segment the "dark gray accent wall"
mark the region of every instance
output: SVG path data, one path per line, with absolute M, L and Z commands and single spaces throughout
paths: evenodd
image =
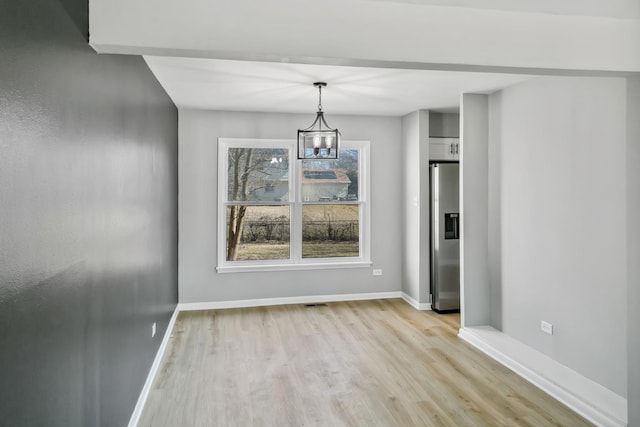
M 30 0 L 25 2 L 0 0 L 0 426 L 126 426 L 177 301 L 177 110 L 140 57 L 97 55 L 87 44 L 87 1 Z M 151 338 L 151 323 L 157 322 L 157 335 Z

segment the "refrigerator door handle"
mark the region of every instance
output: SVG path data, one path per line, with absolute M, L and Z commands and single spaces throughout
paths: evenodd
M 439 245 L 440 239 L 439 196 L 439 168 L 437 164 L 432 165 L 431 182 L 431 231 L 432 235 L 431 242 L 431 284 L 432 304 L 439 302 L 439 290 L 436 285 L 438 282 L 439 277 L 438 273 L 439 267 L 440 248 Z
M 459 223 L 458 218 L 457 216 L 453 218 L 454 225 L 453 223 L 454 229 L 454 239 L 459 239 Z

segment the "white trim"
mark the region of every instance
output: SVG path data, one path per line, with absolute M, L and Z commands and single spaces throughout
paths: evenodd
M 598 426 L 622 427 L 627 426 L 627 400 L 599 384 L 587 378 L 532 348 L 489 326 L 478 326 L 476 327 L 464 327 L 459 330 L 459 337 L 510 369 L 548 394 L 555 398 Z
M 359 261 L 355 262 L 335 262 L 331 263 L 323 262 L 312 262 L 304 264 L 293 264 L 289 263 L 285 264 L 257 264 L 235 265 L 220 267 L 216 267 L 216 271 L 222 274 L 226 273 L 249 272 L 282 271 L 315 270 L 325 270 L 351 268 L 371 268 L 372 262 L 370 261 Z
M 248 300 L 222 301 L 201 302 L 193 303 L 178 303 L 178 311 L 184 311 L 236 308 L 268 306 L 278 305 L 319 303 L 349 301 L 383 299 L 402 298 L 401 292 L 395 292 L 366 293 L 354 294 L 323 295 L 273 298 L 254 299 Z
M 148 374 L 146 381 L 142 389 L 128 425 L 130 427 L 136 427 L 138 424 L 152 386 L 158 371 L 165 352 L 177 318 L 179 311 L 178 307 L 176 307 L 168 324 L 164 335 Z
M 429 311 L 432 310 L 431 305 L 430 303 L 420 303 L 412 297 L 406 293 L 402 292 L 401 297 L 402 299 L 413 307 L 417 310 L 425 311 Z

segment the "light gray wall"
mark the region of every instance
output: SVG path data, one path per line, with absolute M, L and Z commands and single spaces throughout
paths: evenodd
M 488 95 L 472 94 L 463 94 L 461 104 L 461 159 L 460 163 L 462 232 L 461 234 L 461 326 L 485 325 L 490 324 L 488 254 Z
M 51 1 L 33 0 L 26 2 L 0 1 L 0 424 L 4 426 L 123 426 L 127 424 L 177 302 L 177 110 L 140 56 L 98 55 L 87 45 L 87 2 L 80 0 Z M 157 322 L 157 335 L 151 338 L 151 323 Z
M 430 282 L 429 250 L 429 179 L 428 158 L 429 112 L 425 109 L 408 114 L 402 118 L 402 169 L 403 217 L 403 257 L 402 261 L 403 281 L 403 291 L 417 302 L 425 304 L 429 304 Z
M 488 167 L 488 225 L 487 229 L 488 247 L 487 251 L 489 292 L 489 324 L 498 330 L 502 330 L 502 317 L 503 313 L 502 294 L 502 223 L 501 210 L 502 202 L 501 198 L 502 192 L 501 156 L 502 149 L 501 118 L 501 93 L 499 92 L 492 96 L 489 106 L 489 137 L 487 163 Z
M 301 296 L 401 291 L 401 233 L 402 229 L 401 160 L 401 118 L 328 115 L 330 124 L 339 128 L 346 140 L 371 140 L 371 255 L 374 268 L 383 269 L 383 276 L 372 277 L 371 268 L 249 273 L 217 273 L 215 269 L 217 262 L 217 137 L 240 138 L 295 139 L 296 130 L 313 122 L 313 115 L 251 113 L 181 110 L 179 114 L 179 260 L 179 302 L 204 302 Z
M 500 197 L 492 199 L 501 213 L 501 229 L 497 237 L 501 238 L 501 301 L 492 301 L 492 310 L 502 305 L 502 327 L 504 332 L 624 397 L 627 393 L 627 368 L 626 199 L 625 145 L 626 109 L 625 80 L 621 78 L 576 78 L 546 77 L 532 80 L 505 89 L 498 95 L 491 96 L 491 113 L 500 115 L 500 121 L 492 121 L 491 135 L 499 135 L 499 148 L 492 151 L 492 164 L 500 169 Z M 549 336 L 539 331 L 541 319 L 554 324 L 554 336 Z
M 403 223 L 402 242 L 403 251 L 402 264 L 402 291 L 415 300 L 419 300 L 420 291 L 419 282 L 420 273 L 419 232 L 416 232 L 415 226 L 419 223 L 420 218 L 419 199 L 419 182 L 416 178 L 419 174 L 419 163 L 414 160 L 419 158 L 419 111 L 407 115 L 402 118 L 402 144 L 401 148 L 402 156 L 402 188 L 403 198 L 402 205 Z
M 627 189 L 627 290 L 627 301 L 628 373 L 628 425 L 634 427 L 640 426 L 640 396 L 640 235 L 640 103 L 640 77 L 627 79 L 627 147 L 626 153 Z
M 447 113 L 429 112 L 429 137 L 459 137 L 460 133 L 460 115 L 456 113 Z

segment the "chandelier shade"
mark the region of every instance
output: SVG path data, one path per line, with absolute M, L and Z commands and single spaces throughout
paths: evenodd
M 298 129 L 298 159 L 325 159 L 334 160 L 338 158 L 340 139 L 341 141 L 341 135 L 338 129 L 331 128 L 327 123 L 324 117 L 324 112 L 322 111 L 321 96 L 322 88 L 328 85 L 324 82 L 317 82 L 313 84 L 319 89 L 319 101 L 317 115 L 315 121 L 307 129 Z

